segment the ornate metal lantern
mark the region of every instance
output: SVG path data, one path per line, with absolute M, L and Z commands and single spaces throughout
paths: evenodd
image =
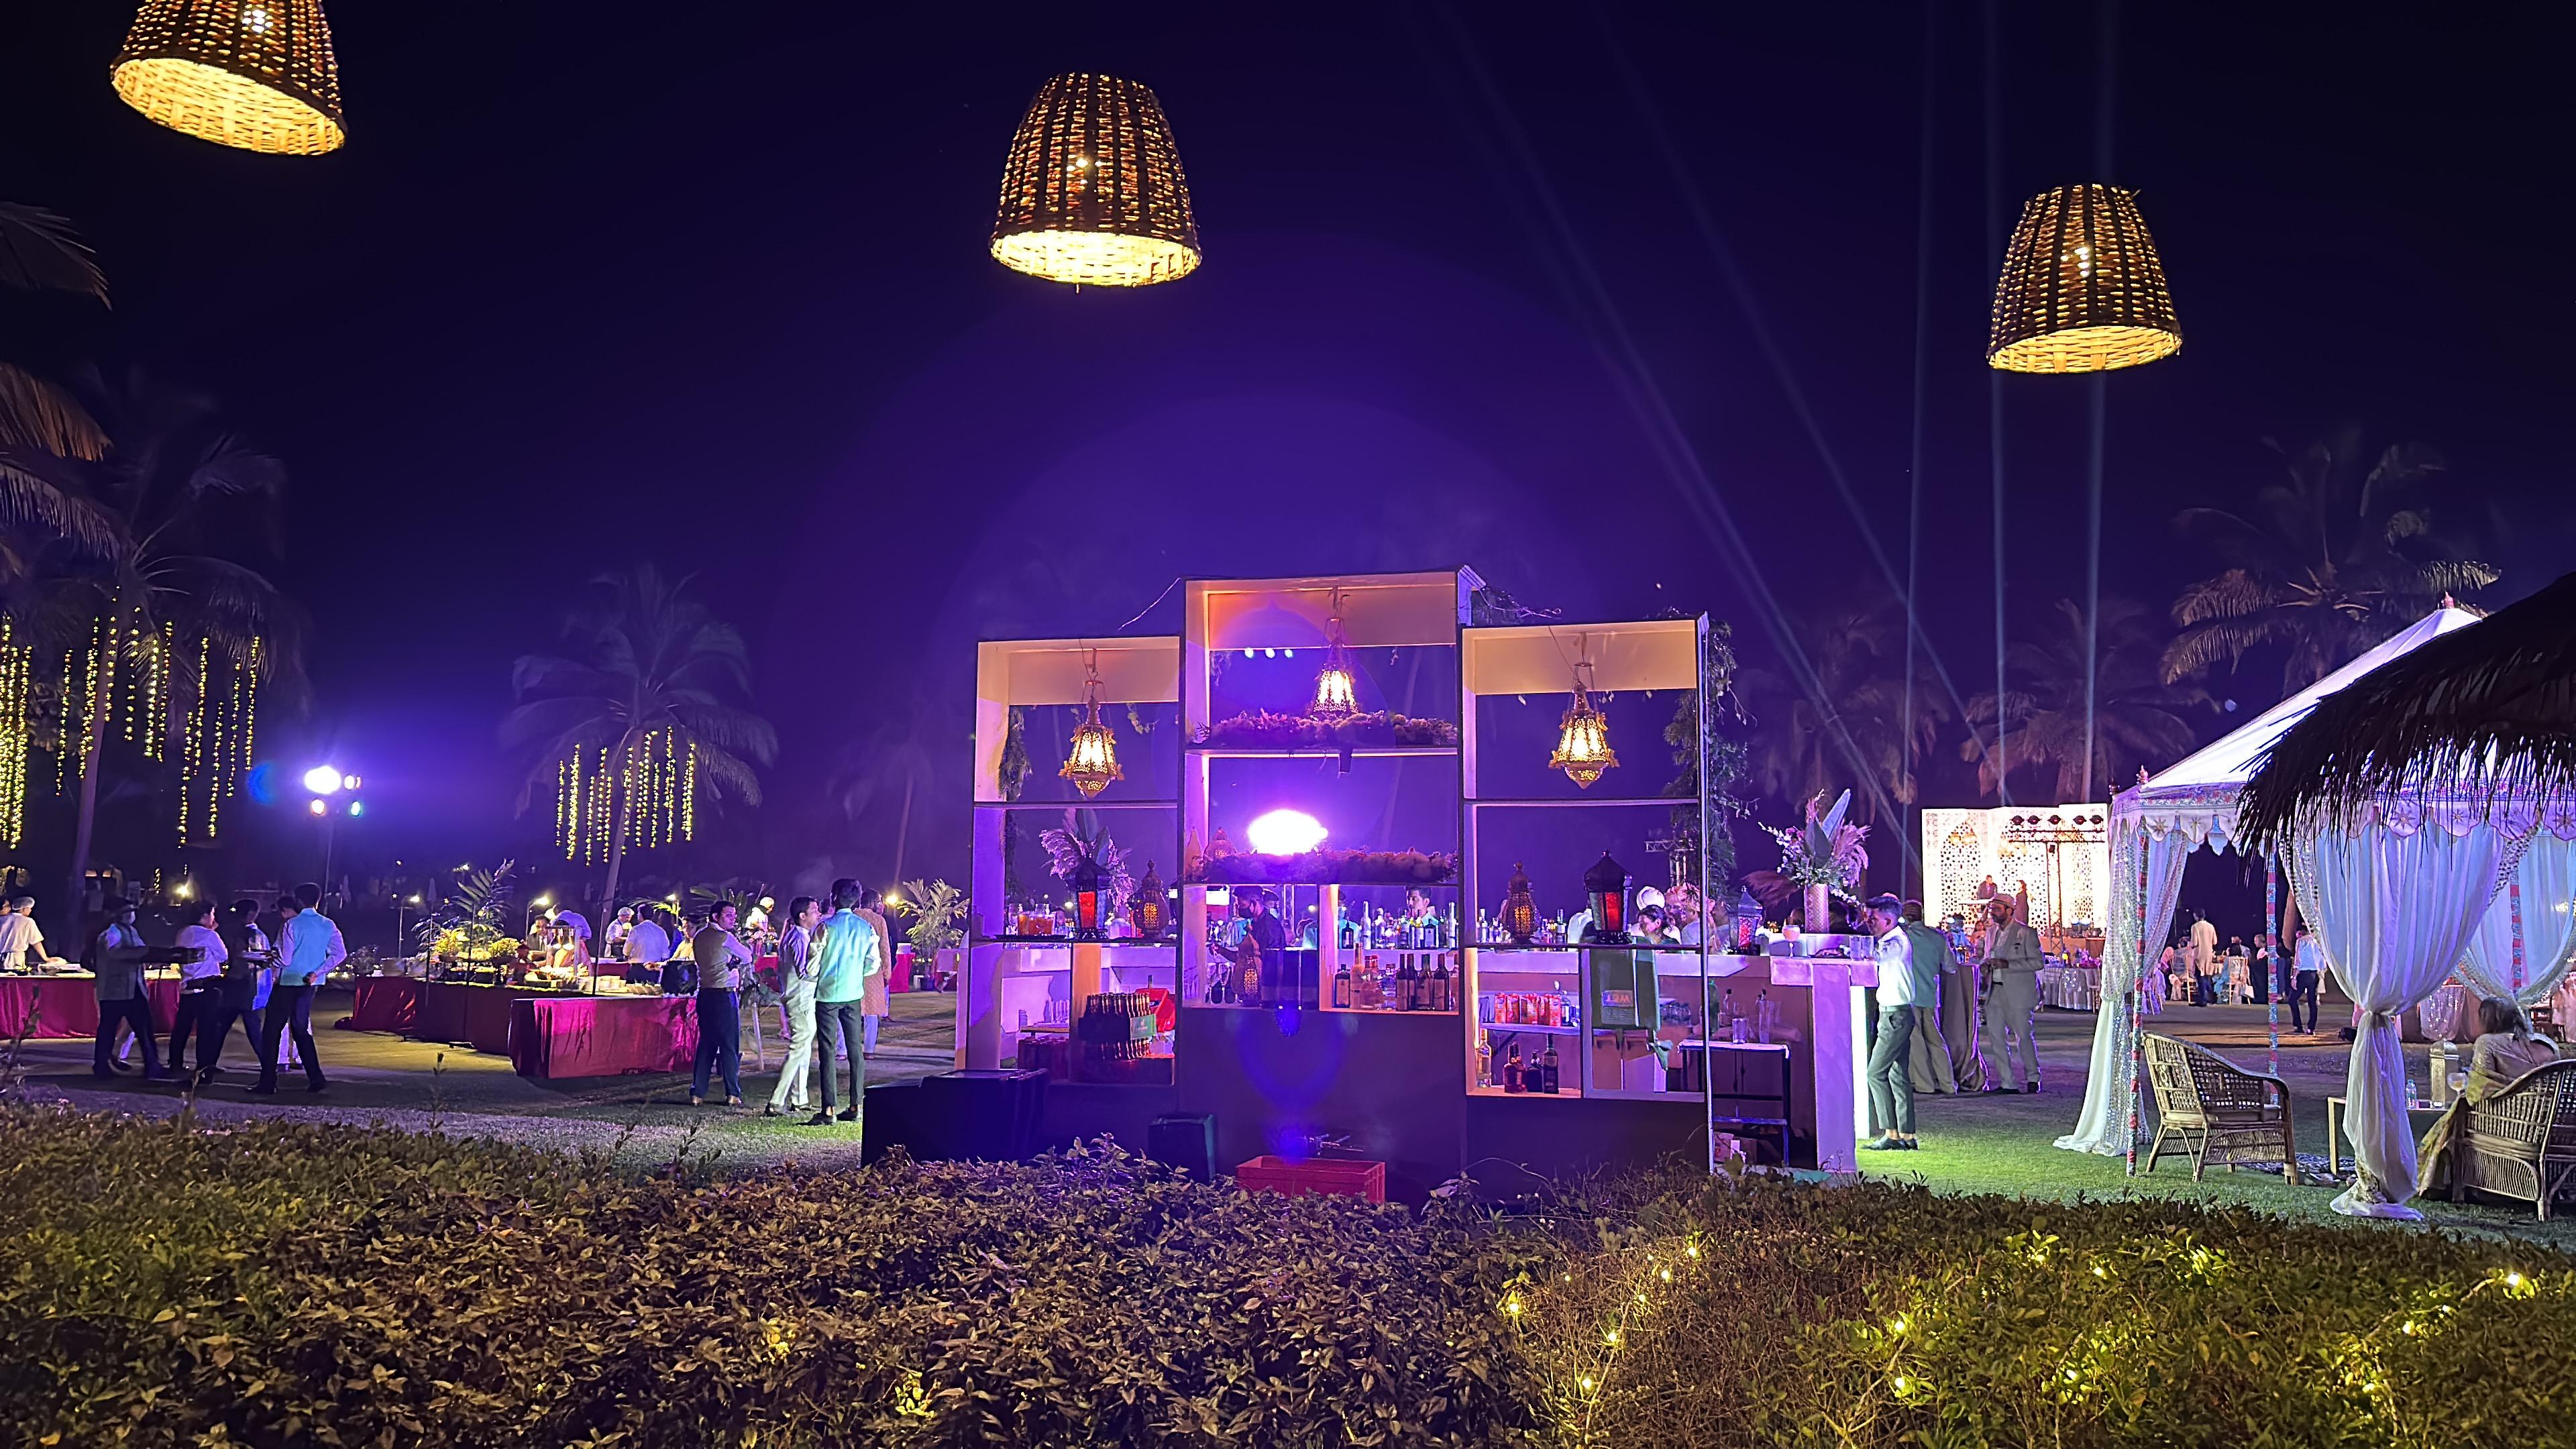
M 1589 940 L 1599 944 L 1624 944 L 1628 942 L 1626 889 L 1629 875 L 1605 850 L 1604 855 L 1583 877 L 1592 923 Z
M 1606 719 L 1587 699 L 1593 668 L 1586 652 L 1577 661 L 1571 704 L 1560 722 L 1560 740 L 1549 761 L 1549 768 L 1563 771 L 1580 788 L 1588 789 L 1608 769 L 1618 767 L 1619 761 L 1609 742 Z
M 1329 724 L 1347 719 L 1358 712 L 1354 672 L 1351 667 L 1341 627 L 1338 591 L 1335 592 L 1330 623 L 1326 663 L 1316 677 L 1313 696 L 1307 712 L 1310 717 Z
M 1113 734 L 1100 718 L 1099 685 L 1095 650 L 1087 665 L 1086 705 L 1088 717 L 1073 732 L 1068 755 L 1058 775 L 1072 782 L 1086 799 L 1095 797 L 1111 782 L 1123 780 L 1123 771 L 1117 759 Z
M 1148 942 L 1159 941 L 1165 926 L 1166 888 L 1157 876 L 1154 864 L 1150 859 L 1146 871 L 1129 903 L 1131 919 L 1141 939 Z
M 1524 864 L 1516 862 L 1509 884 L 1507 898 L 1502 910 L 1501 925 L 1516 943 L 1526 945 L 1535 937 L 1539 924 L 1538 913 Z
M 2054 188 L 2031 199 L 2024 207 L 2004 259 L 1994 302 L 1987 360 L 1995 369 L 2039 373 L 2093 372 L 2150 363 L 2178 351 L 2183 343 L 2157 252 L 2130 191 L 2113 186 L 2089 184 Z
M 1199 266 L 1201 253 L 1184 177 L 1167 121 L 1153 92 L 1140 83 L 1102 75 L 1068 73 L 1049 79 L 1033 100 L 1012 141 L 990 251 L 1007 266 L 1034 276 L 1075 284 L 1139 286 L 1178 279 Z
M 122 100 L 158 124 L 219 144 L 266 153 L 308 155 L 333 151 L 345 141 L 331 34 L 318 0 L 145 0 L 111 68 L 111 82 Z
M 1101 935 L 1101 871 L 1093 855 L 1084 854 L 1076 864 L 1072 880 L 1074 917 L 1073 937 L 1077 940 L 1099 940 Z

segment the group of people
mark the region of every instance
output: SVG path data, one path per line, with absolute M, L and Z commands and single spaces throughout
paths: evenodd
M 866 1059 L 874 1051 L 878 1024 L 888 1013 L 888 977 L 894 958 L 881 894 L 845 877 L 830 888 L 831 915 L 811 896 L 791 899 L 778 935 L 778 999 L 787 1057 L 763 1115 L 776 1116 L 813 1109 L 806 1126 L 858 1121 L 864 1094 Z M 728 1105 L 744 1106 L 740 1078 L 741 996 L 757 958 L 738 933 L 743 923 L 736 903 L 720 902 L 685 945 L 695 984 L 699 1032 L 689 1102 L 702 1106 L 713 1084 L 721 1084 Z M 657 920 L 637 924 L 626 940 L 631 953 L 636 936 L 671 929 Z M 837 1099 L 838 1063 L 849 1064 L 848 1102 Z M 820 1107 L 810 1100 L 816 1063 L 820 1062 Z
M 93 973 L 99 1017 L 94 1039 L 93 1073 L 102 1078 L 116 1074 L 119 1040 L 129 1030 L 141 1053 L 146 1077 L 202 1083 L 219 1071 L 222 1052 L 236 1023 L 257 1058 L 259 1076 L 252 1093 L 276 1093 L 283 1050 L 302 1066 L 309 1093 L 328 1088 L 311 1029 L 311 1005 L 316 988 L 348 955 L 340 927 L 320 910 L 322 888 L 309 882 L 293 891 L 294 912 L 285 915 L 274 940 L 259 924 L 260 904 L 246 897 L 220 909 L 212 899 L 190 906 L 170 948 L 150 948 L 136 924 L 138 909 L 133 901 L 111 897 L 102 904 L 107 923 L 83 952 L 83 964 Z M 148 967 L 174 963 L 182 977 L 165 1070 L 161 1063 L 146 987 Z M 193 1069 L 187 1060 L 192 1037 L 196 1059 Z
M 1875 1135 L 1864 1150 L 1898 1151 L 1918 1148 L 1914 1103 L 1917 1093 L 1956 1094 L 1980 1089 L 1992 1093 L 2040 1092 L 2040 1068 L 2037 1050 L 2038 973 L 2046 962 L 2038 932 L 2018 916 L 2013 899 L 1997 897 L 1985 902 L 1978 931 L 1968 939 L 1964 957 L 1951 935 L 1926 923 L 1922 903 L 1882 893 L 1865 904 L 1878 975 L 1866 1078 Z M 1984 1026 L 1991 1024 L 2000 1043 L 1999 1065 L 1988 1062 Z
M 2164 947 L 2157 962 L 2157 989 L 2146 993 L 2147 1010 L 2155 1014 L 2166 1004 L 2267 1004 L 2276 998 L 2288 1006 L 2292 1030 L 2312 1035 L 2318 1031 L 2318 1008 L 2322 966 L 2305 925 L 2295 926 L 2285 950 L 2272 933 L 2257 933 L 2250 947 L 2243 936 L 2232 936 L 2222 949 L 2217 927 L 2197 910 L 2177 940 Z

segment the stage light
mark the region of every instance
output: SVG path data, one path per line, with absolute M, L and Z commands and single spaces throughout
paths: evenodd
M 1290 808 L 1271 811 L 1253 820 L 1246 829 L 1247 838 L 1256 852 L 1268 855 L 1296 855 L 1316 849 L 1328 835 L 1327 830 L 1311 815 Z
M 328 795 L 338 792 L 346 782 L 338 770 L 329 764 L 321 764 L 310 769 L 303 775 L 303 784 L 307 790 L 317 795 Z

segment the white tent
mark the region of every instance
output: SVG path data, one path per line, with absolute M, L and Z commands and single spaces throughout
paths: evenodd
M 2563 894 L 2576 813 L 2563 802 L 2544 812 L 2527 803 L 2492 813 L 2484 796 L 2466 802 L 2383 801 L 2349 832 L 2310 837 L 2287 860 L 2301 918 L 2312 922 L 2338 981 L 2363 1006 L 2371 1029 L 2356 1043 L 2347 1120 L 2365 1182 L 2337 1206 L 2395 1216 L 2378 1199 L 2407 1195 L 2414 1164 L 2393 1018 L 2460 965 L 2477 981 L 2496 947 L 2480 929 L 2492 905 L 2503 909 L 2502 880 Z M 2087 1092 L 2075 1131 L 2056 1142 L 2070 1150 L 2122 1155 L 2132 1147 L 2135 992 L 2142 965 L 2140 941 L 2161 942 L 2170 928 L 2185 859 L 2203 845 L 2224 852 L 2235 842 L 2237 797 L 2265 751 L 2321 700 L 2442 634 L 2476 623 L 2478 616 L 2446 606 L 2196 753 L 2114 798 L 2110 815 L 2111 895 L 2102 997 Z M 2533 942 L 2551 980 L 2565 968 L 2567 912 L 2557 911 L 2554 937 Z M 2423 990 L 2397 986 L 2393 977 L 2421 978 L 2423 969 L 2388 972 L 2382 960 L 2408 954 L 2439 961 Z M 2512 932 L 2517 994 L 2546 983 L 2522 980 L 2525 936 L 2517 891 Z M 2457 890 L 2429 891 L 2423 882 L 2456 877 Z M 2388 888 L 2401 880 L 2412 888 L 2401 896 Z

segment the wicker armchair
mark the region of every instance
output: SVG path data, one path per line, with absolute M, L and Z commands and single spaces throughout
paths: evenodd
M 2561 1061 L 2534 1069 L 2511 1083 L 2492 1090 L 2468 1111 L 2468 1119 L 2453 1144 L 2452 1189 L 2473 1188 L 2534 1202 L 2539 1220 L 2549 1219 L 2552 1198 L 2567 1193 L 2576 1177 L 2576 1061 Z
M 2193 1161 L 2195 1182 L 2213 1160 L 2233 1171 L 2240 1162 L 2278 1163 L 2289 1182 L 2298 1182 L 2289 1092 L 2279 1077 L 2249 1072 L 2194 1044 L 2150 1032 L 2144 1035 L 2144 1053 L 2157 1108 L 2158 1130 L 2145 1167 L 2148 1172 L 2162 1155 L 2185 1155 Z

